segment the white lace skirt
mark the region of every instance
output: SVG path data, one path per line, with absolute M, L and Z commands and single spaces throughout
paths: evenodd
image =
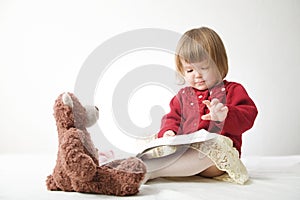
M 233 146 L 232 140 L 222 135 L 218 135 L 218 136 L 212 139 L 202 142 L 193 143 L 189 145 L 189 148 L 192 148 L 200 152 L 199 156 L 200 160 L 203 156 L 203 154 L 210 158 L 215 164 L 218 169 L 227 172 L 222 175 L 214 178 L 218 180 L 240 184 L 244 184 L 249 178 L 248 173 L 246 168 L 242 162 L 239 157 L 239 153 Z M 151 157 L 163 157 L 167 155 L 174 153 L 174 152 L 183 145 L 179 145 L 177 146 L 164 146 L 158 147 L 152 150 Z
M 242 162 L 239 158 L 239 153 L 233 146 L 232 140 L 224 136 L 220 135 L 213 139 L 200 143 L 195 143 L 191 144 L 191 148 L 195 149 L 209 157 L 215 164 L 218 169 L 227 172 L 222 175 L 214 178 L 216 179 L 224 181 L 232 182 L 240 184 L 244 184 L 249 178 L 248 173 L 246 168 Z

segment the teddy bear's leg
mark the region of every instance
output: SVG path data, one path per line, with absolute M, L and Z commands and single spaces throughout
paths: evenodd
M 89 192 L 110 195 L 116 195 L 120 196 L 131 195 L 138 193 L 141 184 L 144 178 L 146 171 L 145 164 L 144 166 L 143 162 L 136 158 L 130 158 L 126 159 L 116 160 L 102 166 L 98 167 L 97 173 L 92 181 L 83 183 L 81 182 L 72 183 L 74 189 L 79 192 Z
M 46 180 L 47 189 L 50 190 L 55 191 L 60 190 L 56 185 L 56 184 L 52 175 L 49 175 Z
M 135 194 L 137 193 L 139 188 L 142 183 L 146 173 L 146 167 L 144 163 L 139 159 L 135 157 L 129 157 L 131 158 L 116 160 L 111 162 L 104 165 L 104 166 L 109 168 L 110 176 L 115 182 L 112 188 L 114 188 L 114 193 L 117 193 L 117 195 L 130 195 Z M 111 187 L 106 187 L 110 190 L 111 190 Z
M 126 159 L 121 159 L 112 161 L 104 165 L 105 166 L 109 166 L 107 167 L 113 168 L 118 170 L 123 171 L 134 173 L 142 173 L 146 172 L 146 168 L 144 162 L 141 160 L 135 157 L 130 157 Z

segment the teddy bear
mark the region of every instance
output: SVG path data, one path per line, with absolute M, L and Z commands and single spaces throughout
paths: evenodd
M 54 104 L 54 117 L 56 121 L 58 136 L 58 152 L 55 166 L 52 174 L 48 176 L 46 181 L 47 189 L 53 191 L 70 191 L 85 193 L 90 193 L 122 196 L 133 195 L 138 193 L 146 173 L 146 168 L 144 162 L 135 157 L 129 157 L 121 159 L 117 159 L 105 164 L 99 165 L 98 152 L 93 143 L 87 127 L 94 125 L 99 117 L 99 109 L 94 106 L 83 106 L 78 99 L 73 93 L 64 93 L 59 95 Z

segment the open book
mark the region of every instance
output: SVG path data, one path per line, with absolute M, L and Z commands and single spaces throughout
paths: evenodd
M 182 135 L 178 135 L 171 137 L 166 137 L 160 138 L 153 140 L 145 146 L 141 152 L 136 156 L 140 158 L 146 156 L 149 158 L 162 157 L 168 155 L 172 153 L 177 150 L 176 146 L 182 145 L 186 145 L 198 142 L 202 142 L 215 138 L 219 134 L 213 133 L 211 133 L 203 129 L 200 130 L 193 133 Z M 152 152 L 160 147 L 164 148 L 164 153 L 160 155 L 156 155 L 161 153 Z

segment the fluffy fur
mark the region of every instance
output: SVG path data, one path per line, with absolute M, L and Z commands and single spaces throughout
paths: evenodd
M 56 121 L 59 144 L 56 163 L 52 174 L 47 177 L 46 183 L 48 190 L 52 190 L 73 191 L 87 193 L 93 193 L 122 196 L 131 195 L 138 193 L 140 185 L 144 178 L 146 171 L 144 163 L 140 160 L 134 157 L 113 161 L 104 165 L 99 166 L 98 153 L 86 128 L 89 125 L 93 124 L 90 119 L 92 115 L 97 117 L 98 112 L 98 108 L 93 109 L 89 108 L 89 114 L 87 111 L 81 104 L 74 94 L 70 93 L 61 94 L 56 100 L 54 107 L 54 116 Z

